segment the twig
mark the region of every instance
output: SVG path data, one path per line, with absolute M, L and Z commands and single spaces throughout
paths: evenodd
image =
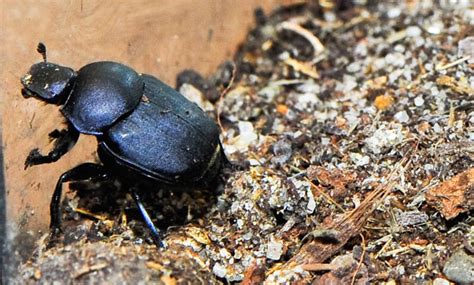
M 269 274 L 267 278 L 271 278 L 276 274 L 280 274 L 282 271 L 287 270 L 306 264 L 318 263 L 323 262 L 332 256 L 344 246 L 351 238 L 360 233 L 367 220 L 380 203 L 386 197 L 390 194 L 392 189 L 396 183 L 397 174 L 401 169 L 409 166 L 413 155 L 416 153 L 417 147 L 414 147 L 411 155 L 405 156 L 389 174 L 386 182 L 381 184 L 371 193 L 366 197 L 359 207 L 346 214 L 342 219 L 335 221 L 329 221 L 323 225 L 326 229 L 339 231 L 341 233 L 338 238 L 338 242 L 334 242 L 326 243 L 318 239 L 315 239 L 303 245 L 293 257 L 286 263 L 280 266 L 278 269 L 272 270 L 272 274 Z
M 342 206 L 341 206 L 336 202 L 327 194 L 323 191 L 308 178 L 306 176 L 305 179 L 308 183 L 309 182 L 313 189 L 314 189 L 320 193 L 323 196 L 331 203 L 334 205 L 343 212 L 346 212 Z
M 321 42 L 313 33 L 297 24 L 292 22 L 286 21 L 281 23 L 280 23 L 279 27 L 282 29 L 289 30 L 294 32 L 300 35 L 306 39 L 311 45 L 313 47 L 314 55 L 315 57 L 322 53 L 323 52 L 325 48 Z
M 325 263 L 312 263 L 310 264 L 305 264 L 301 265 L 301 267 L 303 270 L 310 271 L 325 271 L 337 269 L 337 266 L 333 264 Z
M 366 250 L 364 234 L 360 234 L 360 236 L 362 240 L 362 248 L 363 250 L 359 261 L 356 269 L 353 275 L 351 285 L 355 284 L 355 282 L 356 276 L 359 271 L 363 261 Z
M 234 82 L 235 78 L 236 70 L 236 66 L 234 62 L 231 62 L 232 66 L 232 73 L 229 84 L 226 87 L 221 93 L 218 102 L 216 103 L 220 106 L 222 102 L 225 95 L 226 94 L 227 94 Z M 217 114 L 217 121 L 222 134 L 223 133 L 223 129 L 220 117 L 221 110 L 218 107 Z
M 464 57 L 447 64 L 440 66 L 438 66 L 434 69 L 437 71 L 443 70 L 457 65 L 469 59 L 470 59 L 471 56 L 469 55 Z
M 91 272 L 100 270 L 108 266 L 108 264 L 106 263 L 101 263 L 91 266 L 86 265 L 84 266 L 74 274 L 73 278 L 76 279 L 80 278 L 82 276 Z

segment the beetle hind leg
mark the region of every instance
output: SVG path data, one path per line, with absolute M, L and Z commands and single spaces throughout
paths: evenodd
M 142 202 L 140 197 L 133 187 L 131 190 L 131 194 L 146 224 L 150 231 L 153 240 L 155 244 L 158 248 L 162 248 L 164 246 L 161 238 L 161 234 L 159 230 L 156 227 L 151 219 Z

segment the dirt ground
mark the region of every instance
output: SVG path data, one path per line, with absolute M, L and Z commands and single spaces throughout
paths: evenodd
M 222 141 L 227 157 L 239 168 L 223 170 L 218 189 L 181 189 L 173 192 L 164 187 L 142 190 L 146 207 L 165 234 L 165 248 L 155 248 L 131 198 L 115 181 L 75 182 L 63 203 L 64 234 L 52 244 L 47 234 L 38 242 L 34 255 L 19 268 L 20 272 L 13 283 L 28 284 L 52 282 L 105 284 L 147 282 L 170 284 L 203 283 L 294 284 L 472 284 L 474 280 L 474 40 L 474 9 L 468 4 L 436 4 L 431 1 L 353 5 L 345 1 L 290 4 L 268 15 L 259 10 L 255 14 L 255 26 L 230 62 L 223 63 L 214 75 L 204 79 L 182 74 L 176 87 L 219 121 L 222 128 Z

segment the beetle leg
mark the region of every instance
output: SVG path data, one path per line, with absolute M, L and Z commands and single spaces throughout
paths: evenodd
M 52 150 L 46 155 L 41 154 L 38 148 L 31 150 L 28 156 L 25 161 L 25 169 L 31 166 L 40 164 L 51 163 L 57 161 L 73 147 L 77 141 L 79 136 L 79 132 L 70 125 L 69 128 L 61 131 L 55 130 L 49 134 L 50 138 L 54 139 L 54 146 Z
M 156 245 L 156 246 L 160 248 L 164 246 L 163 243 L 161 239 L 161 234 L 154 224 L 145 208 L 142 203 L 140 197 L 133 187 L 131 190 L 131 194 L 146 224 L 150 231 L 153 240 Z
M 58 180 L 51 200 L 50 207 L 51 222 L 50 224 L 51 234 L 53 237 L 61 232 L 61 210 L 60 206 L 62 191 L 62 184 L 66 182 L 86 180 L 96 178 L 102 177 L 106 177 L 108 173 L 103 166 L 99 164 L 89 163 L 83 163 L 73 168 L 62 174 Z

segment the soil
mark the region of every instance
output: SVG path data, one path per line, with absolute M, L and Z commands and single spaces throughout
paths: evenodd
M 204 79 L 190 71 L 179 78 L 177 89 L 192 98 L 220 122 L 224 149 L 236 168 L 223 170 L 221 185 L 214 189 L 183 189 L 171 191 L 165 187 L 142 189 L 145 206 L 164 233 L 165 248 L 156 248 L 129 195 L 122 191 L 118 181 L 99 181 L 74 183 L 63 202 L 63 233 L 58 240 L 52 240 L 46 235 L 40 240 L 33 256 L 18 268 L 20 272 L 13 283 L 28 284 L 61 281 L 67 283 L 88 283 L 157 282 L 166 284 L 239 282 L 246 284 L 329 283 L 341 284 L 396 283 L 425 284 L 430 281 L 467 283 L 474 282 L 474 127 L 474 19 L 472 6 L 436 4 L 426 1 L 391 4 L 385 3 L 349 5 L 347 1 L 289 4 L 268 15 L 256 10 L 256 24 L 234 58 L 234 63 L 224 63 L 214 75 Z M 457 273 L 454 268 L 466 268 L 465 273 Z

